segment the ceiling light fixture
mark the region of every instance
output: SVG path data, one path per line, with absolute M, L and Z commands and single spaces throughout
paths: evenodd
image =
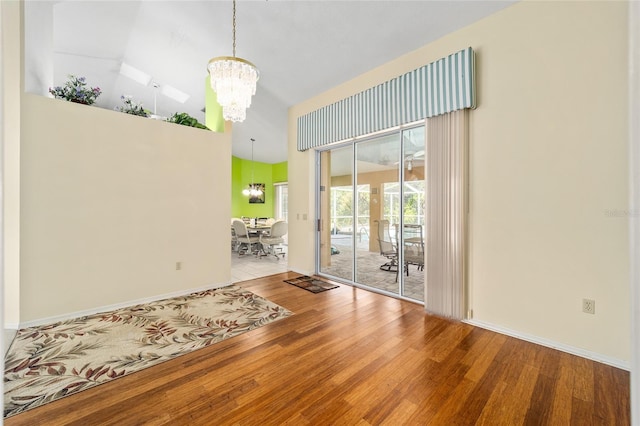
M 251 158 L 252 162 L 251 169 L 251 184 L 241 192 L 246 196 L 258 197 L 262 195 L 262 190 L 260 189 L 260 185 L 256 185 L 254 182 L 254 159 L 253 150 L 255 139 L 251 138 L 252 147 L 251 152 Z
M 246 109 L 250 106 L 252 97 L 256 91 L 256 84 L 259 77 L 259 73 L 256 67 L 250 62 L 244 59 L 236 57 L 236 0 L 233 0 L 233 19 L 232 23 L 233 33 L 233 57 L 224 56 L 212 58 L 208 64 L 208 70 L 210 74 L 210 82 L 212 89 L 217 93 L 217 101 L 222 107 L 224 119 L 236 122 L 241 122 L 245 120 L 246 116 Z

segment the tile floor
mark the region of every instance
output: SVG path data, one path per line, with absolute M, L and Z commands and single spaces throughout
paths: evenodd
M 287 260 L 287 256 L 277 259 L 273 256 L 259 257 L 250 254 L 239 256 L 237 252 L 231 252 L 231 260 L 232 265 L 231 272 L 232 283 L 258 278 L 288 271 Z M 286 252 L 286 247 L 284 251 Z

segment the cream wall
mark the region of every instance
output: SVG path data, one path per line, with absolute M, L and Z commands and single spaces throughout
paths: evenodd
M 0 1 L 0 6 L 2 13 L 0 28 L 2 32 L 2 79 L 3 91 L 1 99 L 3 103 L 3 124 L 1 128 L 3 135 L 2 157 L 3 165 L 2 188 L 3 216 L 3 227 L 2 231 L 3 245 L 3 294 L 4 298 L 3 305 L 5 326 L 16 329 L 19 322 L 19 303 L 20 291 L 19 287 L 20 217 L 20 195 L 19 191 L 20 179 L 20 101 L 22 89 L 21 65 L 21 4 L 17 1 Z
M 307 275 L 312 275 L 315 271 L 314 255 L 315 251 L 315 199 L 314 180 L 315 160 L 314 151 L 298 152 L 295 147 L 295 124 L 292 127 L 292 111 L 296 111 L 295 107 L 289 110 L 288 159 L 288 204 L 288 269 Z
M 629 175 L 630 187 L 629 217 L 630 227 L 630 264 L 632 308 L 632 336 L 631 387 L 631 422 L 640 423 L 640 261 L 640 200 L 640 120 L 637 119 L 640 115 L 640 2 L 630 3 L 629 34 L 629 55 L 630 59 L 629 70 L 630 81 L 629 100 L 629 128 L 630 140 L 629 155 L 630 171 Z
M 3 128 L 4 262 L 4 325 L 10 328 L 116 305 L 230 283 L 230 261 L 227 244 L 218 237 L 227 234 L 230 209 L 231 128 L 222 134 L 139 118 L 116 112 L 32 95 L 23 95 L 21 3 L 17 1 L 2 1 L 2 69 L 4 124 Z M 181 262 L 181 270 L 176 270 L 176 262 Z
M 617 214 L 627 207 L 627 12 L 627 2 L 524 2 L 517 4 L 294 107 L 289 110 L 289 141 L 290 211 L 294 214 L 289 235 L 291 269 L 303 271 L 313 270 L 313 221 L 294 220 L 298 212 L 313 212 L 314 154 L 296 151 L 296 121 L 297 117 L 414 69 L 471 45 L 477 53 L 478 108 L 470 114 L 470 191 L 469 300 L 476 324 L 559 346 L 618 365 L 628 365 L 630 353 L 628 226 L 625 216 Z M 581 313 L 582 298 L 596 299 L 596 315 Z
M 222 134 L 146 119 L 117 112 L 27 94 L 23 97 L 21 151 L 21 252 L 20 319 L 22 323 L 77 312 L 211 286 L 230 283 L 230 259 L 227 242 L 220 237 L 228 234 L 230 211 L 231 142 L 230 132 Z M 176 270 L 176 262 L 181 262 L 181 270 Z

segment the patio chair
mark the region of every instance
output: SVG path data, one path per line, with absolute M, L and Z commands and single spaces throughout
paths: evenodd
M 392 242 L 389 230 L 389 220 L 377 220 L 377 238 L 379 245 L 381 255 L 385 257 L 388 261 L 379 267 L 381 270 L 398 273 L 398 258 L 397 247 Z
M 403 255 L 404 271 L 408 277 L 409 275 L 409 265 L 413 265 L 417 266 L 417 270 L 421 271 L 424 270 L 424 258 L 425 254 L 424 247 L 424 239 L 421 225 L 409 224 L 404 224 L 404 251 Z

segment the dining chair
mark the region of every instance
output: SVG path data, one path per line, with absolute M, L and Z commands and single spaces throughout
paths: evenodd
M 231 221 L 231 227 L 230 225 L 231 231 L 231 250 L 235 252 L 236 250 L 237 252 L 239 244 L 238 241 L 237 236 L 235 232 L 235 230 L 233 226 L 233 222 L 236 220 L 242 220 L 238 218 L 232 218 Z
M 232 224 L 234 231 L 236 235 L 238 246 L 238 256 L 248 253 L 257 253 L 258 249 L 251 246 L 259 244 L 259 238 L 256 236 L 250 236 L 247 230 L 245 223 L 241 220 L 234 220 Z M 242 248 L 245 247 L 245 250 Z
M 279 246 L 284 243 L 284 237 L 288 231 L 288 225 L 286 221 L 277 221 L 272 224 L 268 233 L 262 234 L 260 235 L 259 239 L 261 247 L 261 254 L 266 255 L 273 254 L 278 260 L 280 255 L 284 258 L 285 254 Z

